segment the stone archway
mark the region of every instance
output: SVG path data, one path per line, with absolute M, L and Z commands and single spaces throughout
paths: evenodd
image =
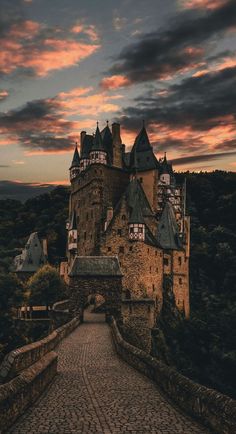
M 121 309 L 122 277 L 118 257 L 106 256 L 77 256 L 74 261 L 72 268 L 69 274 L 70 302 L 70 309 L 75 313 L 80 314 L 82 321 L 83 319 L 83 311 L 89 296 L 95 293 L 101 294 L 104 298 L 106 303 L 106 316 L 107 318 L 113 315 L 119 318 Z

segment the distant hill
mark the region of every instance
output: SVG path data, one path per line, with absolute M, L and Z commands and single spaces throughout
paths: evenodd
M 29 183 L 23 183 L 12 181 L 2 180 L 0 183 L 0 200 L 9 199 L 20 200 L 18 201 L 24 202 L 30 198 L 52 191 L 56 187 L 48 184 L 42 184 L 36 185 Z

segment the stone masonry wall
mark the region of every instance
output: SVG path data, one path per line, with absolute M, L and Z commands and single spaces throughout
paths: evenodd
M 172 368 L 160 362 L 143 351 L 124 341 L 117 327 L 115 320 L 113 319 L 111 324 L 114 341 L 117 351 L 123 359 L 154 381 L 163 390 L 165 394 L 185 412 L 198 419 L 204 424 L 211 428 L 214 433 L 223 434 L 231 434 L 236 432 L 236 402 L 230 398 L 216 391 L 196 383 L 180 374 Z
M 26 346 L 17 349 L 9 353 L 4 359 L 0 368 L 0 376 L 2 384 L 0 386 L 0 433 L 6 432 L 7 430 L 15 421 L 40 395 L 46 388 L 57 373 L 57 355 L 53 350 L 60 341 L 77 327 L 80 322 L 79 318 L 74 318 L 73 320 L 56 330 L 51 334 L 42 340 Z
M 115 215 L 109 227 L 102 240 L 101 247 L 101 254 L 109 256 L 118 255 L 123 276 L 124 275 L 122 283 L 124 292 L 129 289 L 132 298 L 141 298 L 145 297 L 152 298 L 156 304 L 156 310 L 160 311 L 162 300 L 163 261 L 163 252 L 162 250 L 142 242 L 129 240 L 128 225 L 128 213 L 124 204 L 121 204 L 119 213 Z

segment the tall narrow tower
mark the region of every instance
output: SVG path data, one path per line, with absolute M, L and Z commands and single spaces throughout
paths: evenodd
M 122 143 L 120 133 L 120 124 L 116 123 L 113 123 L 112 125 L 112 129 L 113 149 L 113 166 L 116 167 L 122 168 Z

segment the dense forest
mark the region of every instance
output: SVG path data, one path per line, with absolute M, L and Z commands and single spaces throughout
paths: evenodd
M 172 364 L 186 375 L 195 380 L 235 397 L 235 382 L 236 354 L 235 348 L 236 312 L 235 296 L 236 290 L 236 173 L 219 171 L 209 173 L 185 173 L 177 174 L 177 181 L 187 180 L 187 208 L 191 218 L 191 259 L 190 263 L 191 295 L 191 316 L 189 321 L 179 316 L 174 321 L 168 313 L 168 308 L 159 325 L 163 336 L 162 343 L 163 348 L 158 349 L 157 354 L 168 363 Z M 65 222 L 68 216 L 68 207 L 69 189 L 62 187 L 57 187 L 51 192 L 28 200 L 24 203 L 8 199 L 0 201 L 1 222 L 0 227 L 0 270 L 3 274 L 7 272 L 14 256 L 18 253 L 17 249 L 23 247 L 30 233 L 34 231 L 38 232 L 40 237 L 47 237 L 49 245 L 49 259 L 52 264 L 57 265 L 65 254 L 66 238 Z

